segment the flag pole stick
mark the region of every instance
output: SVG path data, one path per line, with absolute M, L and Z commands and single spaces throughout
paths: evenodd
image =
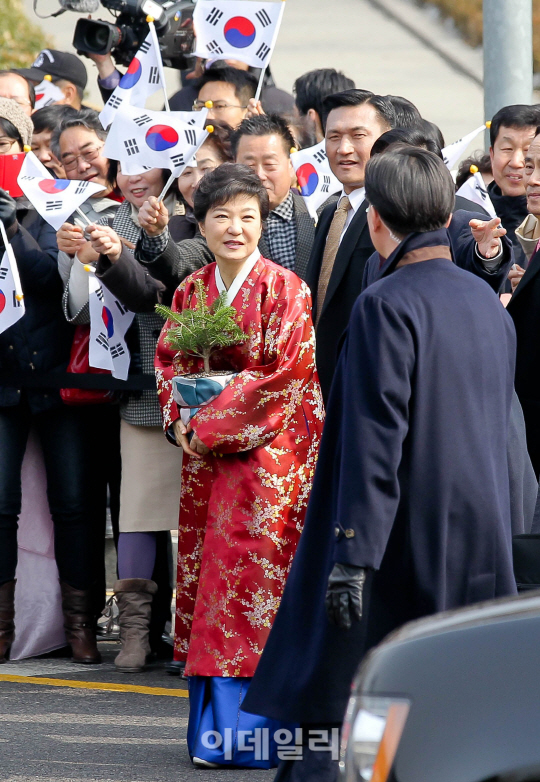
M 2 220 L 0 220 L 0 231 L 4 245 L 4 249 L 7 250 L 7 249 L 9 242 L 5 228 L 5 227 Z
M 161 54 L 161 51 L 154 24 L 154 18 L 151 16 L 147 16 L 146 20 L 148 23 L 154 46 L 157 53 L 158 67 L 164 96 L 165 110 L 170 113 L 170 108 L 167 95 L 163 62 Z
M 158 203 L 160 203 L 163 199 L 164 198 L 166 193 L 176 178 L 176 173 L 172 172 L 163 189 L 158 197 Z
M 273 53 L 275 47 L 281 24 L 285 7 L 285 0 L 282 0 L 282 4 L 278 21 L 274 33 L 271 43 L 271 52 Z M 259 101 L 263 85 L 264 78 L 269 64 L 269 60 L 264 66 L 261 71 L 258 85 L 257 90 L 255 96 L 255 101 Z
M 10 266 L 15 287 L 15 297 L 19 302 L 23 300 L 24 297 L 20 281 L 20 278 L 15 258 L 8 239 L 6 229 L 1 219 L 0 222 L 0 231 L 4 245 L 4 250 L 8 255 L 8 260 L 10 257 L 8 249 L 12 252 L 11 260 L 14 261 Z
M 83 220 L 86 224 L 87 225 L 91 225 L 92 223 L 88 217 L 84 214 L 80 208 L 81 207 L 77 207 L 75 211 Z

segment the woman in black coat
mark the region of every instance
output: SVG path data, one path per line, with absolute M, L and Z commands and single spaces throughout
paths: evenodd
M 86 464 L 84 436 L 76 411 L 62 404 L 58 390 L 49 386 L 48 375 L 66 369 L 74 330 L 64 321 L 62 310 L 62 282 L 58 273 L 56 236 L 53 229 L 38 215 L 24 197 L 16 200 L 0 189 L 0 215 L 17 262 L 24 297 L 25 315 L 0 335 L 0 662 L 4 662 L 14 637 L 14 600 L 17 559 L 17 525 L 21 507 L 21 469 L 30 429 L 36 430 L 41 444 L 47 477 L 47 491 L 54 528 L 55 553 L 61 584 L 65 630 L 76 663 L 100 663 L 90 616 L 90 587 L 92 582 L 91 531 L 87 511 L 87 476 L 90 466 Z M 0 140 L 3 144 L 3 154 L 21 153 L 31 140 L 32 123 L 13 100 L 0 99 Z

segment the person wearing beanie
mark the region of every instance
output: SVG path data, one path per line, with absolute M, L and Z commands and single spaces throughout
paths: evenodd
M 0 187 L 0 216 L 16 260 L 24 298 L 25 314 L 0 334 L 0 661 L 5 662 L 14 639 L 14 610 L 15 578 L 18 556 L 17 533 L 22 498 L 21 470 L 30 431 L 35 431 L 40 441 L 47 478 L 47 491 L 54 528 L 54 547 L 60 582 L 66 639 L 71 646 L 74 663 L 99 663 L 100 659 L 93 631 L 90 607 L 90 588 L 93 579 L 92 538 L 87 509 L 89 497 L 87 476 L 92 471 L 85 452 L 84 430 L 76 409 L 62 404 L 59 391 L 46 386 L 45 377 L 52 372 L 66 372 L 74 330 L 64 319 L 62 309 L 63 287 L 57 264 L 58 251 L 54 229 L 40 217 L 24 197 L 14 199 Z M 9 155 L 23 152 L 31 143 L 32 123 L 18 104 L 10 99 L 0 98 L 0 154 Z M 17 623 L 21 632 L 23 618 L 18 614 Z M 0 257 L 5 253 L 2 241 Z M 44 375 L 42 387 L 38 381 Z

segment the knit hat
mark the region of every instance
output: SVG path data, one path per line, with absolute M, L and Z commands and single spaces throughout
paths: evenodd
M 6 98 L 0 98 L 0 117 L 9 121 L 16 127 L 22 139 L 24 145 L 30 146 L 32 141 L 33 125 L 31 120 L 14 100 Z

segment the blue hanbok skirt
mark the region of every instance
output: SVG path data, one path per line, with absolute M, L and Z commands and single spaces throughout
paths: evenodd
M 188 750 L 192 759 L 196 757 L 209 762 L 231 767 L 268 769 L 277 767 L 280 761 L 278 757 L 278 744 L 288 740 L 287 732 L 294 737 L 294 727 L 269 719 L 242 711 L 241 706 L 252 678 L 212 677 L 193 676 L 188 678 L 190 709 L 187 737 Z

